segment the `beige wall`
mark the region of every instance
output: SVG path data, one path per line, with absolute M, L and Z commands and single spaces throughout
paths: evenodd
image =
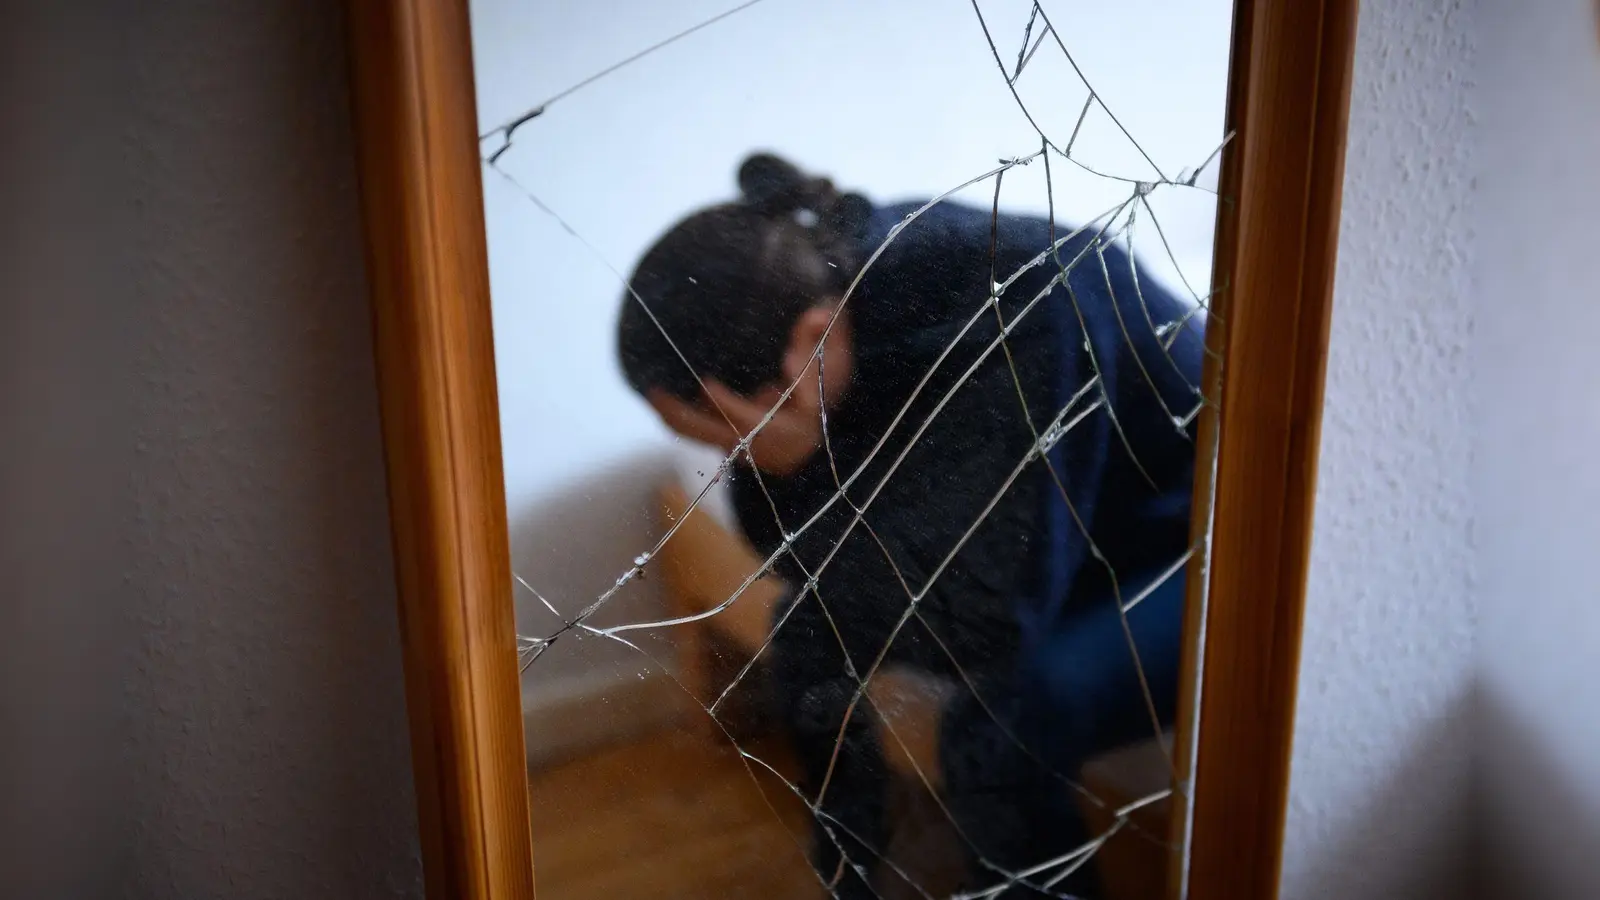
M 7 97 L 7 220 L 28 243 L 9 242 L 0 356 L 8 367 L 4 411 L 9 474 L 4 485 L 6 587 L 22 586 L 5 604 L 13 651 L 4 654 L 5 896 L 14 897 L 339 898 L 421 896 L 420 875 L 339 5 L 305 1 L 195 4 L 58 4 L 49 21 L 7 10 L 5 61 L 21 90 Z

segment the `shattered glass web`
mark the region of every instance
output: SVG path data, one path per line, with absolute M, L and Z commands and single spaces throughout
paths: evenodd
M 626 585 L 638 579 L 719 481 L 728 476 L 733 462 L 748 455 L 749 441 L 767 425 L 800 382 L 790 383 L 762 421 L 724 460 L 709 482 L 654 545 L 643 549 L 608 589 L 573 609 L 562 610 L 521 573 L 514 575 L 518 589 L 525 592 L 563 624 L 547 634 L 518 636 L 519 664 L 526 671 L 562 636 L 576 632 L 623 644 L 672 677 L 673 667 L 628 635 L 640 632 L 652 632 L 712 617 L 732 606 L 785 555 L 791 542 L 815 525 L 834 505 L 847 504 L 851 515 L 845 532 L 834 545 L 834 551 L 860 525 L 875 539 L 865 515 L 910 451 L 970 375 L 997 350 L 1011 363 L 1006 337 L 1042 302 L 1081 264 L 1105 270 L 1108 263 L 1100 248 L 1119 241 L 1126 248 L 1136 289 L 1140 282 L 1132 245 L 1146 223 L 1194 306 L 1178 321 L 1154 322 L 1140 296 L 1145 321 L 1122 321 L 1122 329 L 1150 327 L 1167 349 L 1196 317 L 1211 317 L 1209 294 L 1202 295 L 1185 277 L 1149 198 L 1158 191 L 1208 191 L 1203 179 L 1214 176 L 1226 138 L 1203 160 L 1171 176 L 1162 170 L 1106 105 L 1040 3 L 1029 6 L 1020 38 L 1008 42 L 991 23 L 994 17 L 973 0 L 973 39 L 985 42 L 995 61 L 994 77 L 1004 81 L 1016 105 L 1037 135 L 1037 144 L 937 196 L 894 227 L 857 274 L 838 309 L 847 309 L 856 286 L 890 245 L 933 205 L 965 190 L 993 182 L 993 213 L 998 216 L 1006 174 L 1025 166 L 1042 166 L 1051 220 L 1055 221 L 1055 184 L 1051 167 L 1067 164 L 1098 178 L 1123 184 L 1126 192 L 1122 200 L 1071 231 L 1064 231 L 1017 272 L 998 273 L 987 298 L 979 298 L 957 341 L 985 316 L 1001 316 L 999 300 L 1022 275 L 1039 266 L 1055 267 L 1059 273 L 1009 320 L 1000 318 L 1001 330 L 920 423 L 903 421 L 946 358 L 942 355 L 927 372 L 864 462 L 852 472 L 835 471 L 837 489 L 823 507 L 798 526 L 778 520 L 785 542 L 719 604 L 694 615 L 600 626 L 590 622 Z M 846 712 L 846 724 L 874 703 L 866 688 L 879 673 L 892 644 L 908 623 L 920 619 L 919 605 L 1012 483 L 1036 462 L 1048 467 L 1055 488 L 1071 509 L 1063 483 L 1046 452 L 1068 432 L 1096 412 L 1103 410 L 1126 445 L 1109 400 L 1096 377 L 1088 379 L 1048 422 L 1036 422 L 1023 401 L 1024 418 L 1033 435 L 1033 446 L 1021 457 L 984 510 L 919 587 L 907 581 L 885 549 L 884 556 L 899 577 L 905 593 L 905 608 L 875 659 L 865 671 L 857 671 L 845 652 L 846 673 L 856 687 Z M 538 120 L 552 104 L 565 101 L 586 87 L 664 47 L 766 1 L 748 0 L 595 72 L 481 135 L 480 143 L 484 168 L 520 193 L 604 264 L 654 321 L 654 316 L 621 272 L 560 215 L 500 163 L 515 149 L 517 138 L 538 127 Z M 1011 871 L 978 856 L 992 878 L 992 884 L 956 895 L 963 900 L 994 897 L 1021 882 L 1046 896 L 1069 897 L 1055 887 L 1085 864 L 1118 830 L 1132 826 L 1129 817 L 1140 808 L 1167 798 L 1171 790 L 1145 796 L 1112 811 L 1112 827 L 1067 854 Z M 1018 87 L 1040 54 L 1061 54 L 1087 94 L 1064 141 L 1038 125 Z M 836 835 L 849 832 L 821 808 L 828 788 L 826 780 L 813 798 L 766 761 L 739 744 L 714 714 L 761 660 L 785 625 L 786 615 L 775 622 L 759 650 L 708 705 L 695 700 L 737 750 L 753 778 L 757 769 L 785 784 L 833 836 L 841 855 L 846 850 Z M 1134 175 L 1100 170 L 1074 156 L 1073 149 L 1090 114 L 1105 115 L 1146 162 L 1149 170 Z M 1204 537 L 1173 561 L 1159 579 L 1136 594 L 1123 596 L 1117 578 L 1073 511 L 1081 534 L 1089 542 L 1091 563 L 1106 566 L 1120 608 L 1124 615 L 1167 579 L 1204 558 Z M 883 448 L 904 427 L 912 427 L 911 437 L 859 505 L 846 495 Z M 1176 428 L 1183 429 L 1213 401 L 1196 385 L 1190 385 L 1195 399 L 1190 407 L 1170 410 L 1157 392 L 1156 396 Z M 834 557 L 830 552 L 815 568 L 803 570 L 808 580 L 796 587 L 827 610 L 827 602 L 818 589 L 818 579 Z M 969 847 L 973 845 L 943 803 L 929 776 L 912 762 L 913 769 L 955 831 Z M 876 859 L 844 859 L 864 877 L 873 866 L 896 866 L 879 848 L 869 848 Z M 1063 258 L 1058 251 L 1071 240 L 1091 234 L 1090 242 L 1072 258 Z M 981 694 L 942 641 L 940 647 L 982 705 Z M 886 715 L 876 718 L 909 759 L 911 754 Z M 815 872 L 818 882 L 831 894 L 840 872 Z M 1152 720 L 1152 735 L 1160 735 L 1147 686 L 1144 695 Z M 1215 448 L 1198 448 L 1197 456 L 1206 466 Z M 1089 793 L 1063 773 L 1053 773 L 1080 793 Z M 1022 403 L 1022 384 L 1013 364 L 1011 371 Z M 901 871 L 906 882 L 927 897 L 912 877 Z M 832 457 L 824 421 L 824 451 Z M 797 834 L 794 839 L 804 847 L 810 835 Z M 821 366 L 826 364 L 820 344 L 815 356 Z M 761 483 L 759 469 L 747 467 Z M 1137 354 L 1130 354 L 1142 369 L 1144 364 Z M 1103 800 L 1090 796 L 1089 801 L 1104 806 Z M 669 344 L 674 336 L 662 330 Z M 1137 656 L 1128 632 L 1129 648 Z M 1166 843 L 1165 834 L 1152 837 Z

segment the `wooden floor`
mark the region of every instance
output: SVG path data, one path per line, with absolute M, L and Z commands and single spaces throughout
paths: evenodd
M 817 900 L 825 896 L 805 857 L 809 817 L 802 802 L 773 777 L 758 769 L 760 785 L 731 747 L 715 748 L 686 733 L 669 730 L 533 774 L 530 781 L 537 891 L 541 900 L 734 900 Z M 778 743 L 751 744 L 749 751 L 788 772 L 794 771 Z
M 531 774 L 530 781 L 536 887 L 541 900 L 821 900 L 827 895 L 809 866 L 804 849 L 810 838 L 810 817 L 803 803 L 772 774 L 752 764 L 754 775 L 731 746 L 710 744 L 704 732 L 658 731 Z M 886 853 L 925 887 L 916 890 L 883 870 L 878 892 L 888 900 L 948 895 L 961 879 L 962 848 L 934 808 L 901 807 L 907 815 Z M 1166 850 L 1126 828 L 1102 848 L 1095 861 L 1106 880 L 1107 896 L 1124 900 L 1154 900 L 1165 895 Z M 776 739 L 746 741 L 746 749 L 795 781 L 793 760 Z M 1165 834 L 1167 804 L 1149 806 L 1133 816 L 1135 824 L 1150 835 Z M 1123 791 L 1107 776 L 1095 786 L 1118 805 L 1148 792 L 1146 785 Z M 1096 832 L 1112 825 L 1103 811 L 1086 811 Z

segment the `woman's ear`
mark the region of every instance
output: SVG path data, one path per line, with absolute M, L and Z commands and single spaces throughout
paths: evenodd
M 809 407 L 820 408 L 821 402 L 818 381 L 818 372 L 814 365 L 818 345 L 825 342 L 822 372 L 830 404 L 840 396 L 848 383 L 853 369 L 848 317 L 841 313 L 836 317 L 836 309 L 833 305 L 813 306 L 801 315 L 792 329 L 782 364 L 785 386 L 799 380 L 794 395 Z
M 830 307 L 815 306 L 808 309 L 799 317 L 791 331 L 782 366 L 786 382 L 792 382 L 806 374 L 812 363 L 819 345 L 824 339 L 833 316 L 833 311 Z M 815 381 L 816 373 L 812 368 L 806 380 Z

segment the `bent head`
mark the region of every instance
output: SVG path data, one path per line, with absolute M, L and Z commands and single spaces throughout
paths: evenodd
M 618 328 L 618 355 L 629 386 L 650 400 L 670 426 L 684 435 L 730 448 L 759 422 L 792 384 L 796 390 L 752 445 L 752 454 L 762 469 L 782 475 L 804 463 L 819 443 L 822 403 L 833 407 L 848 389 L 853 368 L 848 318 L 835 310 L 859 264 L 859 236 L 871 206 L 859 195 L 840 195 L 826 179 L 808 178 L 779 158 L 761 153 L 746 160 L 739 170 L 740 200 L 697 211 L 671 228 L 640 260 L 623 299 Z M 747 421 L 751 406 L 761 408 L 755 422 Z

